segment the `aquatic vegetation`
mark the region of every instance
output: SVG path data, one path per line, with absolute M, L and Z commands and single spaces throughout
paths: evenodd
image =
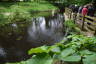
M 35 48 L 33 48 L 27 52 L 29 53 L 27 54 L 32 54 L 31 60 L 30 58 L 29 60 L 18 63 L 12 63 L 15 64 L 50 64 L 54 63 L 54 60 L 58 60 L 61 61 L 61 60 L 68 63 L 69 62 L 75 62 L 73 63 L 77 62 L 83 64 L 94 64 L 96 63 L 95 59 L 96 61 L 96 37 L 88 37 L 81 35 L 71 35 L 67 37 L 68 39 L 67 44 L 58 43 L 52 46 L 43 46 Z

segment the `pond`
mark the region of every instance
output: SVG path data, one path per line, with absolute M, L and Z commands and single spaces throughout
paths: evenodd
M 28 55 L 28 50 L 32 48 L 44 45 L 54 45 L 52 44 L 60 42 L 63 39 L 64 35 L 64 27 L 63 22 L 64 24 L 64 18 L 63 14 L 56 13 L 53 15 L 49 14 L 45 16 L 43 16 L 31 17 L 33 18 L 29 20 L 31 21 L 26 21 L 16 22 L 8 24 L 4 25 L 6 26 L 1 26 L 0 29 L 0 63 L 7 62 L 15 62 L 25 60 L 31 57 L 31 56 Z

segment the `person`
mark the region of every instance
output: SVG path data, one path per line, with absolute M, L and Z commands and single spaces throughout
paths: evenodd
M 92 3 L 95 10 L 96 10 L 96 0 L 93 0 Z
M 88 10 L 88 6 L 87 8 L 86 4 L 82 10 L 82 18 L 83 16 L 82 21 L 83 21 L 82 24 L 82 29 L 81 27 L 82 31 L 84 28 L 85 16 L 86 14 L 87 16 Z
M 72 13 L 75 7 L 76 6 L 72 4 L 72 5 L 69 6 L 69 7 L 72 11 Z
M 78 20 L 82 20 L 81 17 L 83 16 L 79 15 L 82 13 L 83 6 L 80 6 L 78 10 L 78 12 L 77 17 L 81 18 Z
M 73 19 L 75 24 L 76 18 L 77 20 L 77 15 L 79 7 L 78 5 L 75 5 L 73 9 Z
M 82 11 L 83 7 L 84 6 L 80 6 L 78 10 L 79 15 Z
M 88 7 L 88 14 L 86 15 L 93 17 L 94 17 L 95 13 L 95 9 L 93 5 L 91 3 Z M 87 20 L 91 21 L 92 23 L 93 21 L 93 19 L 87 18 Z M 88 25 L 91 25 L 91 23 L 87 22 Z
M 88 11 L 88 6 L 84 6 L 84 8 L 82 10 L 82 14 L 83 16 L 87 15 Z
M 88 8 L 88 14 L 86 15 L 91 16 L 93 17 L 95 13 L 95 10 L 93 6 L 91 5 L 89 5 Z
M 74 12 L 77 13 L 78 13 L 78 10 L 80 6 L 76 5 L 75 4 Z

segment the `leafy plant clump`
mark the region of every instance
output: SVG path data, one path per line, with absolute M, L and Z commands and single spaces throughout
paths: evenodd
M 30 20 L 31 16 L 28 12 L 19 12 L 17 9 L 17 11 L 13 13 L 9 13 L 1 14 L 0 17 L 0 26 L 10 23 L 20 21 L 25 21 Z M 8 14 L 8 15 L 7 16 L 7 14 Z
M 31 55 L 32 53 L 32 58 L 26 61 L 21 62 L 19 63 L 15 63 L 18 64 L 25 64 L 23 63 L 28 64 L 54 64 L 54 60 L 57 60 L 69 63 L 70 61 L 71 63 L 74 62 L 76 64 L 76 62 L 80 63 L 81 64 L 96 64 L 96 37 L 88 37 L 81 35 L 71 35 L 67 37 L 68 39 L 68 41 L 66 41 L 67 44 L 58 43 L 52 46 L 43 46 L 35 48 L 33 48 L 30 50 L 29 50 L 28 54 Z
M 68 20 L 64 22 L 64 25 L 67 27 L 72 28 L 76 27 L 76 23 L 75 25 L 73 20 Z

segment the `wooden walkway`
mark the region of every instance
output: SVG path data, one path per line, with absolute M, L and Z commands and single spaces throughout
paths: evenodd
M 75 24 L 77 24 L 81 31 L 81 32 L 90 37 L 91 36 L 96 35 L 96 17 L 85 16 L 84 18 L 81 14 L 79 14 L 73 13 L 71 9 L 67 8 L 65 10 L 64 16 L 65 14 L 65 20 L 73 20 Z

